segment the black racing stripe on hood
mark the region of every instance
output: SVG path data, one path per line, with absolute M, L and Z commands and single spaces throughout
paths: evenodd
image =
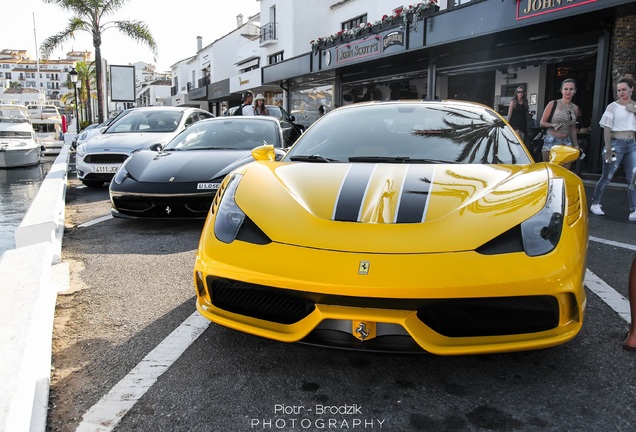
M 424 220 L 428 202 L 430 189 L 432 184 L 435 165 L 411 165 L 408 169 L 403 187 L 397 212 L 396 223 L 418 223 Z
M 334 212 L 333 220 L 340 221 L 357 222 L 370 178 L 375 168 L 375 164 L 352 164 L 342 183 L 335 207 Z

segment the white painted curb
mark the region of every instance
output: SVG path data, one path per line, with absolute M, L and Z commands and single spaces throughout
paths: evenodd
M 67 263 L 60 263 L 64 223 L 64 215 L 69 155 L 69 145 L 64 145 L 15 234 L 16 249 L 6 251 L 0 258 L 0 429 L 0 432 L 45 432 L 46 426 L 50 380 L 53 324 L 57 292 L 69 288 L 69 269 Z

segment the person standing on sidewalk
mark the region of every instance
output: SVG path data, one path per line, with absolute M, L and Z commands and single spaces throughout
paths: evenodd
M 540 122 L 540 127 L 547 128 L 543 143 L 542 154 L 542 158 L 544 162 L 548 161 L 551 148 L 556 145 L 561 145 L 572 146 L 578 149 L 579 147 L 577 139 L 576 122 L 579 112 L 578 106 L 573 103 L 572 100 L 576 92 L 576 82 L 572 79 L 565 79 L 562 83 L 560 88 L 562 95 L 561 99 L 552 101 L 547 104 Z M 569 164 L 565 164 L 565 168 L 569 169 Z M 550 114 L 553 112 L 552 118 L 550 120 Z M 556 106 L 553 110 L 554 103 Z
M 627 183 L 631 184 L 636 166 L 636 106 L 631 97 L 634 89 L 634 80 L 629 77 L 622 77 L 617 84 L 617 93 L 618 99 L 608 105 L 600 121 L 603 131 L 604 144 L 602 174 L 595 187 L 590 210 L 594 215 L 601 216 L 605 214 L 601 206 L 601 200 L 605 189 L 622 163 L 626 175 Z M 629 215 L 628 220 L 636 223 L 636 190 L 628 187 Z
M 525 143 L 525 139 L 527 132 L 527 126 L 528 122 L 527 118 L 528 112 L 528 101 L 525 95 L 525 88 L 522 86 L 518 86 L 515 91 L 515 96 L 510 103 L 508 113 L 508 121 L 513 128 Z

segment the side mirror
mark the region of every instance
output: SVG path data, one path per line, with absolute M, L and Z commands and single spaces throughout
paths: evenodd
M 162 145 L 158 143 L 156 144 L 154 144 L 149 147 L 150 149 L 150 150 L 158 152 L 159 151 L 162 149 Z
M 296 122 L 296 120 L 295 116 L 291 115 L 290 114 L 290 118 L 291 122 Z
M 580 153 L 580 150 L 570 146 L 556 145 L 551 148 L 549 156 L 549 162 L 555 164 L 560 165 L 564 165 L 568 163 L 576 161 L 579 157 Z
M 276 160 L 276 153 L 273 145 L 266 144 L 268 145 L 263 145 L 256 147 L 251 151 L 251 155 L 255 160 L 260 161 L 272 161 Z

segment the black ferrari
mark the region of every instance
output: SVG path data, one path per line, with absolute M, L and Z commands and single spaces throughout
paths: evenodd
M 111 181 L 109 189 L 112 216 L 124 218 L 160 218 L 164 219 L 195 218 L 205 218 L 218 188 L 225 176 L 236 167 L 252 161 L 251 150 L 258 146 L 272 145 L 278 159 L 283 156 L 283 135 L 279 120 L 272 117 L 235 117 L 214 118 L 197 122 L 186 129 L 159 151 L 146 150 L 135 153 L 124 162 Z

